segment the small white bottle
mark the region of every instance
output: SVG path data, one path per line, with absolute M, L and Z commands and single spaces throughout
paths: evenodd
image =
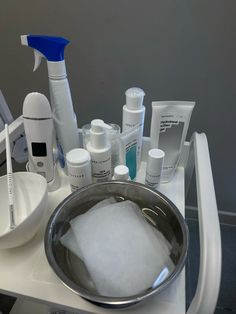
M 137 143 L 137 168 L 139 168 L 141 160 L 142 139 L 143 133 L 144 122 L 145 114 L 145 108 L 143 105 L 143 101 L 145 94 L 145 93 L 142 89 L 135 87 L 129 89 L 125 92 L 126 96 L 126 103 L 123 107 L 122 129 L 123 132 L 138 125 L 140 126 L 140 130 L 138 134 Z
M 151 149 L 148 151 L 147 164 L 146 171 L 145 184 L 155 189 L 156 187 L 157 189 L 160 183 L 163 166 L 165 153 L 162 150 L 158 149 Z
M 79 149 L 74 149 L 70 151 L 66 154 L 66 159 L 67 171 L 71 188 L 72 193 L 73 192 L 79 189 L 92 183 L 91 164 L 91 160 L 89 152 L 87 150 L 77 148 Z
M 123 165 L 119 165 L 114 168 L 114 177 L 113 175 L 112 180 L 131 180 L 129 176 L 129 168 L 127 166 Z
M 87 150 L 88 150 L 91 156 L 92 172 L 92 180 L 94 183 L 107 181 L 111 179 L 111 147 L 106 130 L 110 130 L 112 128 L 108 124 L 104 123 L 104 121 L 100 119 L 96 119 L 91 122 L 90 139 L 86 146 Z

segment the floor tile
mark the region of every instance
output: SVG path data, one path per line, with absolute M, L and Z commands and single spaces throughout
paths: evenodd
M 220 292 L 218 302 L 219 306 L 234 310 L 236 313 L 236 226 L 221 225 L 222 249 L 222 276 Z
M 221 227 L 222 249 L 222 274 L 220 290 L 219 296 L 217 304 L 217 308 L 215 313 L 236 313 L 236 226 L 222 224 Z M 196 288 L 198 279 L 199 261 L 200 252 L 199 247 L 199 236 L 198 221 L 193 219 L 187 219 L 187 223 L 189 228 L 190 238 L 190 244 L 188 253 L 188 257 L 186 265 L 186 281 L 187 307 L 192 299 L 194 295 Z
M 12 297 L 1 294 L 0 295 L 0 313 L 4 314 L 8 314 L 10 311 L 15 302 L 16 299 Z
M 187 219 L 187 222 L 189 230 L 189 238 L 190 236 L 188 255 L 188 261 L 186 267 L 186 297 L 187 305 L 190 303 L 194 296 L 196 289 L 198 279 L 199 267 L 200 252 L 199 245 L 198 221 L 190 219 Z

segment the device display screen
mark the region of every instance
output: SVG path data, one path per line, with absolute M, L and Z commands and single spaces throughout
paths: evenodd
M 31 145 L 32 143 L 32 155 L 38 157 L 42 157 L 47 156 L 46 142 L 45 144 L 45 142 L 41 143 L 32 142 Z

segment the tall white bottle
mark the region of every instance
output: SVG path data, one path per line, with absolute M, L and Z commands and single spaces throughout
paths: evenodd
M 89 152 L 91 157 L 92 173 L 92 179 L 93 183 L 107 181 L 111 179 L 111 175 L 112 171 L 111 166 L 111 145 L 109 141 L 106 129 L 111 129 L 111 126 L 104 123 L 104 120 L 96 119 L 91 122 L 90 139 L 86 146 L 86 147 Z
M 142 89 L 135 87 L 127 90 L 125 94 L 126 94 L 126 103 L 123 107 L 122 129 L 123 132 L 138 125 L 140 126 L 140 127 L 137 140 L 137 167 L 139 168 L 141 160 L 142 139 L 143 133 L 144 122 L 145 114 L 145 108 L 143 105 L 143 99 L 145 95 L 145 93 Z
M 34 49 L 35 59 L 34 71 L 39 67 L 42 57 L 46 58 L 47 62 L 51 103 L 52 110 L 58 143 L 59 153 L 59 160 L 62 167 L 65 167 L 65 155 L 71 150 L 79 146 L 79 141 L 76 118 L 74 114 L 73 106 L 70 89 L 68 81 L 64 57 L 64 50 L 69 41 L 61 37 L 38 35 L 21 35 L 21 43 Z

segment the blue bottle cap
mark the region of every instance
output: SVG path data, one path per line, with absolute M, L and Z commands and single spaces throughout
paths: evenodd
M 64 52 L 65 46 L 70 42 L 66 39 L 61 37 L 50 36 L 38 35 L 26 35 L 27 39 L 27 45 L 32 48 L 35 49 L 45 56 L 45 57 L 48 61 L 52 61 L 55 62 L 64 60 Z

